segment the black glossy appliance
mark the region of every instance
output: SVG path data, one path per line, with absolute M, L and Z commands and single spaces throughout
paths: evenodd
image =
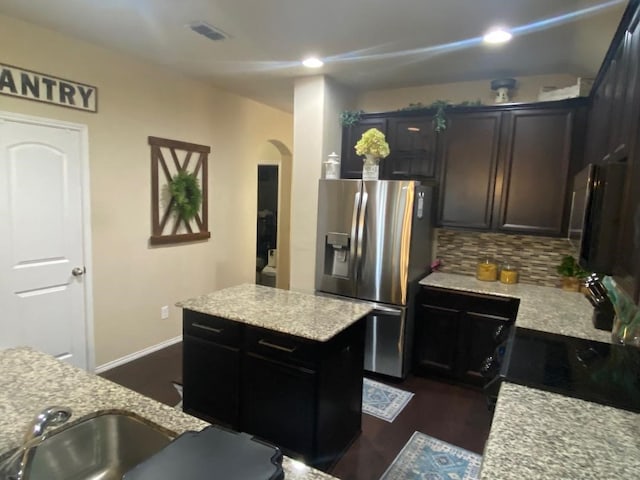
M 497 349 L 493 357 L 487 360 L 485 372 L 492 377 L 485 386 L 485 392 L 491 400 L 497 397 L 501 382 L 505 381 L 556 393 L 635 412 L 640 412 L 640 349 L 630 346 L 612 344 L 514 327 L 511 332 L 508 340 Z

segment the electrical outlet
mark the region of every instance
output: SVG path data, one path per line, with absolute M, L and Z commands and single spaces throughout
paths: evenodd
M 161 319 L 168 319 L 169 317 L 169 307 L 167 306 L 162 306 L 161 309 Z

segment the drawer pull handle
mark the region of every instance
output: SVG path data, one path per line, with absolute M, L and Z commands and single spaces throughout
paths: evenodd
M 220 328 L 216 328 L 205 325 L 198 323 L 193 323 L 192 325 L 193 327 L 219 334 L 223 332 L 223 329 Z
M 260 339 L 257 343 L 261 345 L 288 353 L 292 353 L 298 348 L 296 347 L 290 348 L 275 344 L 268 341 L 264 339 Z

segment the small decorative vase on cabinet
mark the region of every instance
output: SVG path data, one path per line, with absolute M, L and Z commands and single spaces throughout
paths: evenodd
M 365 157 L 363 165 L 362 180 L 379 180 L 379 167 L 380 157 L 377 157 L 371 154 L 365 154 Z

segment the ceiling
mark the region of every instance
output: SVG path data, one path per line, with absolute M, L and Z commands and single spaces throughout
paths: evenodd
M 293 110 L 293 82 L 296 77 L 322 73 L 357 91 L 547 73 L 567 73 L 579 76 L 595 77 L 626 5 L 625 0 L 180 0 L 0 0 L 0 13 L 28 21 L 204 79 L 215 85 L 286 111 Z M 479 37 L 496 23 L 516 29 L 514 39 L 506 45 L 490 47 L 482 44 Z M 191 31 L 186 24 L 202 20 L 229 34 L 229 39 L 214 42 Z M 325 58 L 325 66 L 317 70 L 307 70 L 298 63 L 310 53 Z

